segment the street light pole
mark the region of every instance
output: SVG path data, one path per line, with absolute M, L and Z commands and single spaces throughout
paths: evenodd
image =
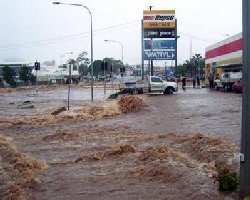
M 124 48 L 121 42 L 113 40 L 103 40 L 106 42 L 111 42 L 118 43 L 121 47 L 121 53 L 122 53 L 121 57 L 122 65 L 124 65 L 123 60 L 123 54 Z
M 243 0 L 242 5 L 243 17 L 242 15 L 243 23 L 243 30 L 242 34 L 243 38 L 243 82 L 244 88 L 243 86 L 242 105 L 242 120 L 241 139 L 241 143 L 240 166 L 240 199 L 245 199 L 243 198 L 249 199 L 250 189 L 250 122 L 249 124 L 250 116 L 250 104 L 249 106 L 250 98 L 250 93 L 249 95 L 250 87 L 250 68 L 249 70 L 250 62 L 250 57 L 249 59 L 250 51 L 250 14 L 249 12 L 250 8 L 250 4 L 249 0 Z
M 86 9 L 88 10 L 91 17 L 91 101 L 93 101 L 93 26 L 92 19 L 92 15 L 89 9 L 85 6 Z
M 53 4 L 58 5 L 58 4 L 67 5 L 75 6 L 84 7 L 89 13 L 91 21 L 91 101 L 93 101 L 93 25 L 92 14 L 88 7 L 82 4 L 67 3 L 59 2 L 53 2 Z
M 121 50 L 122 56 L 121 54 L 122 64 L 122 68 L 124 66 L 123 59 L 123 46 L 121 42 L 114 40 L 103 40 L 106 42 L 111 42 L 119 44 L 121 46 Z M 123 74 L 121 74 L 122 76 L 122 84 L 123 82 Z
M 62 84 L 62 67 L 63 69 L 62 64 L 63 66 L 62 61 L 62 57 L 65 55 L 69 54 L 73 54 L 73 52 L 66 52 L 68 53 L 63 53 L 61 56 L 60 60 L 61 66 L 61 78 L 60 76 L 61 80 L 61 86 Z

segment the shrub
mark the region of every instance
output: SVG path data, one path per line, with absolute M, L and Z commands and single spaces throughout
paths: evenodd
M 222 169 L 218 169 L 218 175 L 216 179 L 218 181 L 219 185 L 219 190 L 221 191 L 228 192 L 232 192 L 236 190 L 239 184 L 239 175 L 234 171 L 230 171 L 229 169 L 225 168 L 220 168 Z
M 3 72 L 3 77 L 6 82 L 12 87 L 16 87 L 16 82 L 14 78 L 15 73 L 13 69 L 9 66 L 7 65 L 8 66 L 4 66 L 2 70 Z
M 117 93 L 112 94 L 107 98 L 110 99 L 115 99 L 121 94 L 123 94 L 121 92 L 117 92 Z

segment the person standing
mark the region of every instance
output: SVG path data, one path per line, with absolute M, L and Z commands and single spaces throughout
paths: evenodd
M 198 75 L 197 78 L 197 88 L 200 88 L 200 79 Z
M 209 88 L 212 89 L 213 89 L 213 80 L 214 82 L 213 77 L 212 73 L 210 73 L 209 78 Z
M 182 79 L 182 89 L 185 90 L 186 88 L 186 78 L 184 76 Z
M 193 88 L 197 87 L 196 86 L 196 80 L 194 76 L 192 82 L 193 80 Z

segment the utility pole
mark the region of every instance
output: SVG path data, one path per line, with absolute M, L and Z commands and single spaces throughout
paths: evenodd
M 71 84 L 71 63 L 69 63 L 69 77 L 68 81 L 69 79 L 68 88 L 68 103 L 67 107 L 68 105 L 68 109 L 69 111 L 70 103 L 70 92 L 71 86 L 70 88 Z
M 177 42 L 178 38 L 177 31 L 177 19 L 175 19 L 175 32 L 176 30 L 175 39 L 175 46 L 176 44 L 175 51 L 175 73 L 177 73 L 177 46 L 178 48 Z
M 142 80 L 144 80 L 145 76 L 144 61 L 144 31 L 143 20 L 141 20 L 141 44 L 142 58 L 141 62 L 142 72 Z
M 105 58 L 104 61 L 104 95 L 106 95 L 106 67 L 108 63 L 105 61 Z
M 167 62 L 165 60 L 165 79 L 167 79 Z
M 150 64 L 151 68 L 151 74 L 149 75 L 153 76 L 153 61 L 152 59 Z M 153 50 L 153 39 L 151 36 L 151 53 Z M 151 11 L 153 6 L 149 6 L 149 10 Z
M 250 12 L 249 14 L 250 6 L 250 0 L 242 0 L 243 26 L 243 33 L 242 31 L 243 39 L 243 82 L 244 88 L 243 86 L 242 105 L 242 121 L 241 140 L 241 144 L 240 167 L 240 199 L 244 199 L 245 197 L 250 196 L 250 104 L 249 106 L 250 100 L 250 93 L 249 95 L 250 87 L 250 56 L 249 58 L 250 52 Z

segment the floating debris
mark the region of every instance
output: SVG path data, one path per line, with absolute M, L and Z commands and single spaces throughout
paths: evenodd
M 137 97 L 139 96 L 135 96 L 129 95 L 130 96 L 125 95 L 121 97 L 118 101 L 118 103 L 120 107 L 121 112 L 124 113 L 128 113 L 135 112 L 141 110 L 141 108 L 145 105 L 142 99 L 143 98 Z
M 18 152 L 15 146 L 12 142 L 12 139 L 0 134 L 0 173 L 5 175 L 6 182 L 5 185 L 5 192 L 2 194 L 0 194 L 0 198 L 13 199 L 27 199 L 31 190 L 38 186 L 40 182 L 36 175 L 39 170 L 46 169 L 47 165 L 31 157 L 26 154 Z
M 75 160 L 75 164 L 76 163 L 80 162 L 86 159 L 89 160 L 98 160 L 103 159 L 107 157 L 114 156 L 118 156 L 127 153 L 135 153 L 136 151 L 135 147 L 132 146 L 127 144 L 118 144 L 114 149 L 103 152 L 97 152 L 94 154 L 89 156 L 83 157 L 81 157 Z
M 65 106 L 60 108 L 59 108 L 51 113 L 51 115 L 57 115 L 61 113 L 62 112 L 66 111 L 67 110 Z
M 23 103 L 17 106 L 17 108 L 22 109 L 31 109 L 35 108 L 35 105 L 30 101 L 24 101 Z

